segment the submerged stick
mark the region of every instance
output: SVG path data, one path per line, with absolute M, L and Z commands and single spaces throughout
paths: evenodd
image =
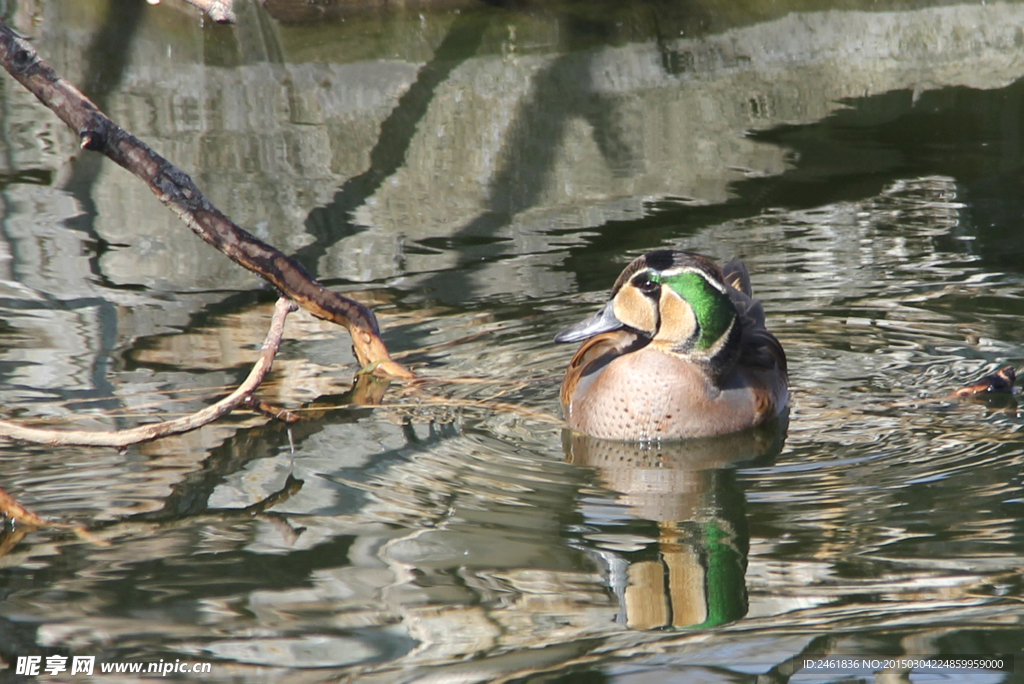
M 41 60 L 32 46 L 0 21 L 0 61 L 7 71 L 78 134 L 84 149 L 100 152 L 144 181 L 161 201 L 177 214 L 194 233 L 237 263 L 261 276 L 316 317 L 344 326 L 351 335 L 356 356 L 361 365 L 381 377 L 410 379 L 414 376 L 407 368 L 392 360 L 380 335 L 376 317 L 367 306 L 325 288 L 297 261 L 252 235 L 234 223 L 206 198 L 189 176 L 111 120 L 77 89 Z
M 184 433 L 201 427 L 227 414 L 244 402 L 259 385 L 271 368 L 273 360 L 280 346 L 285 319 L 288 313 L 296 309 L 295 303 L 283 296 L 276 303 L 271 325 L 257 361 L 247 377 L 234 392 L 217 402 L 195 413 L 181 418 L 119 431 L 61 430 L 29 427 L 6 421 L 0 421 L 0 436 L 27 442 L 57 446 L 107 446 L 120 448 L 170 435 Z

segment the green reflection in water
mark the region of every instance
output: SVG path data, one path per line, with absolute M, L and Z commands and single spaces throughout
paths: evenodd
M 776 420 L 758 428 L 723 437 L 639 445 L 601 440 L 566 431 L 564 442 L 568 462 L 595 468 L 603 484 L 618 495 L 618 500 L 635 520 L 648 520 L 656 525 L 647 541 L 636 538 L 630 523 L 623 538 L 618 539 L 615 530 L 620 520 L 588 538 L 608 568 L 610 583 L 620 603 L 619 623 L 635 629 L 715 627 L 742 618 L 747 612 L 746 571 L 749 538 L 744 495 L 734 470 L 738 464 L 753 462 L 767 464 L 780 453 L 785 440 L 786 420 Z

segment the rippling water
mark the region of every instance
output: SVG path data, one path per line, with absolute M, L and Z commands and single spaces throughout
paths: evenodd
M 264 398 L 300 410 L 306 419 L 291 429 L 242 412 L 196 433 L 119 451 L 6 445 L 0 451 L 0 486 L 42 516 L 83 521 L 106 546 L 60 531 L 4 527 L 0 546 L 0 656 L 94 655 L 101 662 L 211 661 L 210 681 L 705 681 L 874 681 L 873 675 L 793 672 L 793 659 L 814 655 L 1020 655 L 1022 607 L 1024 415 L 1011 394 L 952 401 L 949 392 L 1005 365 L 1024 364 L 1024 241 L 1019 236 L 1018 81 L 878 92 L 819 115 L 815 98 L 802 105 L 803 125 L 788 117 L 722 135 L 744 166 L 695 174 L 690 160 L 669 168 L 678 188 L 660 176 L 677 129 L 658 130 L 647 111 L 683 126 L 689 82 L 671 69 L 718 53 L 708 83 L 742 72 L 714 42 L 723 34 L 735 44 L 795 15 L 718 26 L 691 44 L 648 36 L 628 20 L 606 36 L 576 15 L 568 38 L 542 12 L 486 19 L 480 58 L 456 57 L 473 24 L 445 12 L 378 16 L 382 31 L 420 36 L 396 54 L 309 55 L 323 35 L 374 35 L 365 16 L 358 29 L 292 26 L 258 14 L 299 81 L 308 58 L 324 92 L 342 82 L 360 95 L 331 105 L 352 118 L 322 122 L 298 86 L 285 124 L 258 137 L 205 96 L 203 125 L 155 85 L 153 119 L 139 116 L 147 73 L 129 68 L 107 105 L 183 156 L 195 134 L 209 173 L 243 148 L 256 184 L 289 188 L 251 205 L 306 220 L 302 235 L 252 219 L 253 229 L 308 260 L 329 283 L 375 305 L 390 346 L 424 381 L 388 388 L 382 406 L 358 406 L 349 390 L 354 364 L 343 334 L 297 313 Z M 156 217 L 104 166 L 95 186 L 5 180 L 6 263 L 0 360 L 6 411 L 19 419 L 113 427 L 195 409 L 241 377 L 255 357 L 273 299 L 208 253 L 189 261 L 188 231 Z M 597 309 L 621 268 L 639 253 L 666 246 L 743 259 L 790 363 L 791 405 L 786 419 L 735 436 L 662 445 L 614 445 L 563 432 L 556 395 L 572 349 L 552 343 L 554 333 Z M 592 83 L 594 108 L 558 113 L 529 100 L 529 88 L 569 87 L 583 57 L 600 65 L 653 64 L 655 69 Z M 251 78 L 254 90 L 293 87 L 262 58 L 224 66 L 230 29 L 206 26 L 204 79 Z M 150 10 L 141 26 L 135 60 L 182 46 L 168 32 L 193 33 L 192 16 Z M 500 108 L 447 119 L 443 108 L 474 91 L 466 82 L 519 94 Z M 1009 670 L 916 674 L 912 681 L 1017 681 Z M 217 200 L 247 211 L 238 177 L 210 181 Z M 419 67 L 444 56 L 459 65 L 432 86 Z M 457 121 L 469 141 L 501 136 L 502 145 L 481 149 L 444 138 Z M 896 17 L 931 25 L 954 11 L 924 8 Z M 359 154 L 317 156 L 333 135 Z M 44 148 L 37 160 L 14 158 L 13 170 L 56 164 Z M 640 99 L 636 111 L 608 94 L 612 86 Z M 137 236 L 114 225 L 125 211 L 139 223 Z M 451 176 L 451 192 L 437 194 L 438 170 Z M 257 140 L 281 140 L 283 148 L 251 151 Z M 46 4 L 53 26 L 74 19 Z M 293 142 L 305 154 L 278 168 Z M 399 155 L 380 141 L 398 129 Z M 391 110 L 421 114 L 407 128 Z M 245 3 L 239 36 L 258 8 Z M 586 166 L 601 147 L 608 167 Z M 695 131 L 712 139 L 714 115 Z M 951 135 L 943 117 L 967 122 Z M 992 27 L 984 49 L 1001 46 Z M 408 103 L 430 87 L 424 106 Z

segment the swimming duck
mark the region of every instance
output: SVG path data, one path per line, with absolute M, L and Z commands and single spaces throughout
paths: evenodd
M 735 258 L 721 268 L 709 258 L 690 252 L 659 249 L 633 260 L 615 281 L 609 302 L 592 317 L 557 334 L 555 342 L 583 342 L 570 363 L 561 388 L 561 400 L 569 426 L 575 431 L 603 439 L 641 441 L 713 436 L 754 427 L 784 411 L 788 400 L 787 362 L 780 343 L 766 328 L 762 304 L 752 297 L 749 275 L 744 264 Z

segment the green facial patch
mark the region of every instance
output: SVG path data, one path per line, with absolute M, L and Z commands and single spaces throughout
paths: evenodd
M 691 306 L 699 326 L 699 334 L 694 346 L 698 350 L 706 350 L 727 332 L 735 316 L 735 309 L 727 294 L 714 287 L 705 277 L 695 272 L 685 272 L 668 276 L 652 275 L 652 280 L 669 287 Z

